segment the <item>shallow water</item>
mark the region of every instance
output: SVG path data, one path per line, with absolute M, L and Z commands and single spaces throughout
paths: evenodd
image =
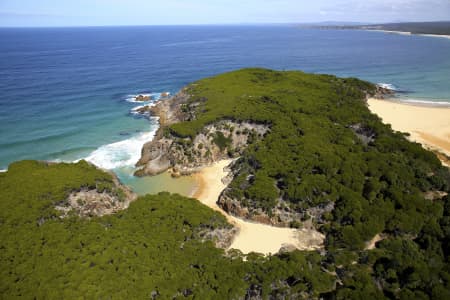
M 170 174 L 166 172 L 156 176 L 138 178 L 131 175 L 134 170 L 133 168 L 122 168 L 115 171 L 121 180 L 121 182 L 131 187 L 133 191 L 137 193 L 138 195 L 153 194 L 166 191 L 173 193 L 177 193 L 184 196 L 192 197 L 198 186 L 198 182 L 194 176 L 185 176 L 178 178 L 172 178 Z
M 306 30 L 291 26 L 169 26 L 165 27 L 122 27 L 38 29 L 0 29 L 0 169 L 5 169 L 13 160 L 34 159 L 71 161 L 86 158 L 102 167 L 115 170 L 122 168 L 130 170 L 139 157 L 142 144 L 150 139 L 157 126 L 157 119 L 149 120 L 133 114 L 133 109 L 143 104 L 130 102 L 130 97 L 139 94 L 154 94 L 155 100 L 160 92 L 167 91 L 174 93 L 188 83 L 205 77 L 243 67 L 267 67 L 281 70 L 291 69 L 358 77 L 372 81 L 391 84 L 400 91 L 402 96 L 422 101 L 450 101 L 450 40 L 423 36 L 409 36 L 361 31 Z M 139 190 L 157 191 L 162 182 L 131 178 L 132 172 L 117 171 L 121 179 Z

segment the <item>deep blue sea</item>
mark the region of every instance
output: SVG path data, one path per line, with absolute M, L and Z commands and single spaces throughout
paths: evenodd
M 387 83 L 404 92 L 401 97 L 423 101 L 450 102 L 450 39 L 432 37 L 389 34 L 379 32 L 305 29 L 287 26 L 211 26 L 127 27 L 12 29 L 0 29 L 0 169 L 5 169 L 12 161 L 26 159 L 71 161 L 86 158 L 102 167 L 116 170 L 126 183 L 134 180 L 130 175 L 133 165 L 139 157 L 142 144 L 151 139 L 156 126 L 155 121 L 136 116 L 131 110 L 140 104 L 128 101 L 137 94 L 157 94 L 164 91 L 175 93 L 186 84 L 204 77 L 244 67 L 264 67 L 282 70 L 302 70 L 308 72 L 334 74 L 340 76 L 354 76 L 377 83 Z

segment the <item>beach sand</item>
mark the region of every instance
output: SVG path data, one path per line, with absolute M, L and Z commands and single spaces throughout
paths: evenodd
M 425 34 L 415 33 L 404 31 L 399 31 L 383 30 L 379 30 L 369 29 L 368 31 L 384 32 L 385 33 L 392 34 L 407 35 L 418 36 L 433 37 L 450 39 L 450 35 L 429 34 Z
M 226 168 L 233 160 L 223 160 L 203 169 L 196 175 L 199 182 L 199 188 L 194 197 L 211 208 L 223 214 L 231 224 L 239 228 L 239 232 L 236 236 L 230 248 L 238 249 L 245 254 L 252 252 L 257 252 L 265 254 L 277 253 L 281 247 L 288 245 L 292 245 L 298 249 L 303 250 L 309 250 L 318 249 L 322 247 L 324 237 L 320 232 L 313 230 L 301 229 L 281 228 L 263 224 L 255 223 L 243 220 L 227 214 L 216 203 L 220 194 L 226 186 L 221 180 L 227 175 Z
M 384 123 L 391 124 L 392 128 L 397 131 L 406 132 L 410 133 L 410 139 L 422 144 L 426 149 L 435 150 L 450 156 L 450 107 L 442 107 L 419 105 L 415 105 L 403 103 L 396 101 L 373 99 L 368 100 L 369 109 L 380 117 Z

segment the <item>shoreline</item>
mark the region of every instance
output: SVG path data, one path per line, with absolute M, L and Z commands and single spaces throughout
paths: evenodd
M 386 101 L 388 102 L 411 106 L 426 107 L 446 108 L 450 108 L 450 101 L 431 101 L 423 100 L 408 98 L 402 98 L 398 97 L 394 94 L 397 92 L 393 89 L 394 95 L 388 95 L 390 96 L 385 98 L 371 97 L 368 99 L 375 100 Z
M 416 36 L 433 37 L 450 39 L 450 35 L 429 34 L 421 33 L 416 33 L 404 31 L 394 31 L 390 30 L 374 29 L 362 29 L 365 31 L 370 31 L 381 32 L 391 34 L 408 35 L 412 36 Z
M 420 143 L 426 149 L 433 151 L 437 151 L 450 157 L 450 106 L 445 106 L 422 103 L 413 103 L 405 101 L 403 102 L 396 99 L 381 99 L 369 98 L 367 101 L 368 107 L 372 113 L 376 114 L 381 118 L 384 123 L 391 125 L 393 130 L 410 133 L 409 140 Z M 449 164 L 445 160 L 441 158 L 444 164 Z
M 252 252 L 257 252 L 265 254 L 276 253 L 283 247 L 294 248 L 301 250 L 315 250 L 323 247 L 324 234 L 312 229 L 300 229 L 276 227 L 270 225 L 253 222 L 241 219 L 228 214 L 219 207 L 216 203 L 222 191 L 228 186 L 221 181 L 228 173 L 225 169 L 233 161 L 230 159 L 219 161 L 200 170 L 195 176 L 199 183 L 197 190 L 194 194 L 195 198 L 205 205 L 219 212 L 226 217 L 227 221 L 239 230 L 228 249 L 237 249 L 241 251 L 245 254 Z

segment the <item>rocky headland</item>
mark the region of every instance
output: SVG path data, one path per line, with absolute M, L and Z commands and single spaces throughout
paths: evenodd
M 177 136 L 170 129 L 170 125 L 181 122 L 196 120 L 196 110 L 207 99 L 193 101 L 186 87 L 171 98 L 159 102 L 155 105 L 142 107 L 138 112 L 142 114 L 148 114 L 159 118 L 160 127 L 156 133 L 154 139 L 143 146 L 140 160 L 136 165 L 139 169 L 135 172 L 135 176 L 152 176 L 168 171 L 174 177 L 190 175 L 199 171 L 203 168 L 221 160 L 240 157 L 243 152 L 250 144 L 259 139 L 263 139 L 271 130 L 269 125 L 246 121 L 237 121 L 229 119 L 225 119 L 208 124 L 194 138 Z M 326 224 L 326 219 L 334 209 L 334 202 L 325 203 L 299 211 L 293 208 L 286 202 L 282 198 L 278 199 L 278 203 L 269 213 L 251 201 L 243 202 L 235 197 L 234 188 L 227 185 L 242 173 L 247 173 L 246 164 L 236 158 L 228 167 L 230 172 L 224 180 L 227 186 L 220 195 L 216 204 L 227 213 L 233 216 L 259 223 L 280 227 L 288 227 L 309 229 L 313 230 L 316 224 Z M 373 133 L 359 124 L 354 124 L 349 126 L 363 143 L 373 142 Z M 367 93 L 366 98 L 386 99 L 394 95 L 395 91 L 377 84 L 375 93 Z M 240 188 L 244 189 L 251 184 L 254 179 L 254 175 L 248 175 L 242 184 L 247 185 Z
M 263 138 L 270 129 L 267 125 L 229 120 L 221 120 L 205 126 L 202 131 L 193 138 L 177 136 L 171 132 L 169 126 L 176 123 L 195 120 L 195 108 L 201 103 L 190 101 L 190 97 L 185 89 L 171 98 L 160 102 L 153 106 L 144 107 L 140 113 L 145 113 L 149 111 L 151 115 L 159 118 L 160 127 L 156 133 L 154 139 L 143 146 L 141 158 L 136 165 L 140 168 L 135 172 L 135 176 L 156 175 L 169 170 L 174 177 L 193 174 L 205 166 L 222 159 L 238 157 L 253 139 Z

